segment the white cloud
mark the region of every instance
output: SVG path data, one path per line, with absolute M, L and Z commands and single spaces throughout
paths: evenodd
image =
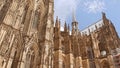
M 55 0 L 54 6 L 55 4 L 54 8 L 55 7 L 54 11 L 55 9 L 55 16 L 54 16 L 56 20 L 56 16 L 57 16 L 61 19 L 62 23 L 69 17 L 68 16 L 72 15 L 72 13 L 71 13 L 73 10 L 73 8 L 76 12 L 77 5 L 80 0 Z M 62 24 L 62 25 L 63 25 L 64 24 Z
M 92 1 L 88 1 L 84 3 L 85 7 L 90 14 L 90 12 L 94 13 L 101 12 L 105 9 L 105 5 L 104 1 L 98 0 L 94 0 Z

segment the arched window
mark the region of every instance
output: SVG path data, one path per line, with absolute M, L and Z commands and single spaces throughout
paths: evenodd
M 34 60 L 35 55 L 34 52 L 33 48 L 31 48 L 33 47 L 29 48 L 27 53 L 26 56 L 26 61 L 25 68 L 33 68 Z
M 93 62 L 94 57 L 94 53 L 93 52 L 92 46 L 88 46 L 87 50 L 88 52 L 88 57 L 90 60 L 89 59 L 90 68 L 96 68 L 95 65 L 94 60 Z
M 31 62 L 30 60 L 31 64 L 30 62 L 30 68 L 33 68 L 35 56 L 34 52 L 32 52 L 31 57 Z
M 37 25 L 39 21 L 40 15 L 40 14 L 36 9 L 35 13 L 33 25 L 32 27 L 35 28 L 37 28 Z
M 89 59 L 93 59 L 94 57 L 94 53 L 92 47 L 93 46 L 89 46 L 87 47 L 88 55 Z
M 102 68 L 110 68 L 108 61 L 104 60 L 102 63 Z

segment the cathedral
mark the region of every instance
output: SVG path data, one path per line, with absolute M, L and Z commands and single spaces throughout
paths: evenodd
M 61 22 L 58 18 L 57 16 L 56 21 L 54 21 L 54 0 L 0 0 L 0 68 L 120 68 L 120 39 L 116 31 L 114 26 L 111 21 L 107 18 L 105 13 L 103 12 L 100 20 L 82 30 L 78 29 L 78 24 L 77 20 L 73 17 L 73 19 L 71 23 L 71 26 L 65 23 L 64 26 L 64 30 L 61 30 Z

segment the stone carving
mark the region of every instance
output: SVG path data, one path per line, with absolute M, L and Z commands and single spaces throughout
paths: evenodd
M 65 23 L 64 28 L 65 29 L 61 31 L 60 21 L 57 16 L 56 22 L 54 24 L 54 0 L 0 0 L 0 68 L 114 68 L 113 57 L 111 56 L 118 55 L 119 51 L 120 40 L 118 36 L 114 26 L 110 20 L 106 18 L 105 13 L 102 13 L 102 19 L 93 25 L 90 26 L 84 30 L 80 31 L 78 28 L 78 24 L 79 24 L 75 18 L 76 17 L 73 17 L 74 19 L 71 24 L 72 24 L 72 31 L 70 31 L 70 26 Z

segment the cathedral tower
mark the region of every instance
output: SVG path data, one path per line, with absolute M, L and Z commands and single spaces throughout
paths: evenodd
M 72 20 L 72 34 L 73 36 L 78 35 L 78 22 L 77 22 L 75 17 L 75 13 L 73 11 Z

